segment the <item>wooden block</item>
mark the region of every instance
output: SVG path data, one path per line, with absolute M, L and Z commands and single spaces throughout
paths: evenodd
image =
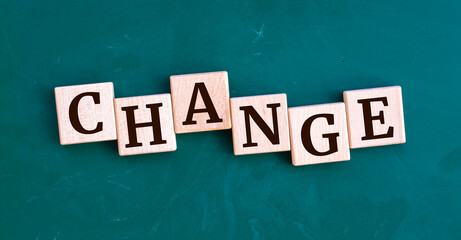
M 136 97 L 118 98 L 114 100 L 119 152 L 120 156 L 141 154 L 161 152 L 176 151 L 176 140 L 174 130 L 172 112 L 171 99 L 170 94 L 160 94 L 158 95 L 140 96 Z
M 61 145 L 104 141 L 116 139 L 116 134 L 114 110 L 113 102 L 114 96 L 114 88 L 111 82 L 102 83 L 70 86 L 58 87 L 55 88 L 55 95 L 58 121 L 60 141 Z
M 290 147 L 289 132 L 287 110 L 287 101 L 286 94 L 276 94 L 272 95 L 266 95 L 247 97 L 230 98 L 231 107 L 232 127 L 234 150 L 234 154 L 238 155 L 262 153 L 272 152 L 289 151 Z
M 170 82 L 173 108 L 174 124 L 176 133 L 182 133 L 206 131 L 226 129 L 230 129 L 231 125 L 229 101 L 229 96 L 228 75 L 225 70 L 220 72 L 216 72 L 180 75 L 170 76 Z
M 296 166 L 341 161 L 345 161 L 350 159 L 350 155 L 345 107 L 345 103 L 333 103 L 326 104 L 288 108 L 291 146 L 292 163 Z
M 386 145 L 405 143 L 405 132 L 403 112 L 402 94 L 400 85 L 399 86 L 388 87 L 348 91 L 344 91 L 344 99 L 346 106 L 346 110 L 348 122 L 350 148 L 359 148 Z

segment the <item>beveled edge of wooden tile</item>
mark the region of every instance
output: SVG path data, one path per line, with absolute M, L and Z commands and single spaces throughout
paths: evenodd
M 202 129 L 190 131 L 189 130 L 187 131 L 181 131 L 177 132 L 176 129 L 177 128 L 174 128 L 175 134 L 179 134 L 196 133 L 200 132 L 217 131 L 228 130 L 232 128 L 232 124 L 231 123 L 231 127 L 226 127 L 210 129 Z
M 171 149 L 165 150 L 158 152 L 144 152 L 133 154 L 124 154 L 120 152 L 120 149 L 117 145 L 118 151 L 119 156 L 123 157 L 130 156 L 144 155 L 149 154 L 164 153 L 173 152 L 177 150 L 177 142 L 175 139 L 174 145 Z
M 283 150 L 276 150 L 268 152 L 259 152 L 243 153 L 236 153 L 235 147 L 233 147 L 233 151 L 235 156 L 253 155 L 258 154 L 266 154 L 282 152 L 287 152 L 291 151 L 291 143 L 289 140 L 290 144 L 290 149 L 286 150 L 282 149 Z
M 291 117 L 293 110 L 294 110 L 302 108 L 302 106 L 297 106 L 299 107 L 295 107 L 287 108 L 287 112 L 289 129 L 290 150 L 290 154 L 291 160 L 292 165 L 297 166 L 299 166 L 294 163 L 293 158 L 294 160 L 294 152 L 293 145 L 294 147 L 293 140 L 293 131 L 294 131 L 292 127 L 292 115 Z
M 392 86 L 378 87 L 371 88 L 359 89 L 347 90 L 343 91 L 343 95 L 345 93 L 354 93 L 364 91 L 369 91 L 378 90 L 378 91 L 382 89 L 383 90 L 399 89 L 400 92 L 402 92 L 402 89 L 400 85 L 396 85 Z
M 226 71 L 213 71 L 215 72 L 211 72 L 195 73 L 183 74 L 175 75 L 171 75 L 170 78 L 170 83 L 171 85 L 171 80 L 177 78 L 193 77 L 203 75 L 208 75 L 221 74 L 225 74 L 228 78 L 228 72 Z
M 230 98 L 230 101 L 234 100 L 233 99 L 237 100 L 241 100 L 258 97 L 262 97 L 279 96 L 284 96 L 287 101 L 287 94 L 285 93 L 277 93 L 275 94 L 270 94 L 256 95 L 248 96 L 234 97 Z M 288 109 L 288 106 L 287 107 Z
M 127 100 L 134 99 L 142 97 L 152 97 L 156 96 L 169 95 L 170 97 L 171 98 L 171 94 L 169 93 L 161 93 L 159 94 L 154 94 L 146 95 L 134 96 L 118 98 L 114 98 L 114 103 L 116 99 L 117 100 Z M 170 102 L 171 100 L 170 98 Z
M 265 154 L 276 153 L 283 152 L 287 152 L 291 151 L 291 149 L 289 150 L 276 150 L 268 152 L 259 152 L 243 153 L 236 153 L 235 151 L 235 147 L 233 151 L 235 156 L 243 156 L 248 155 Z M 291 147 L 291 142 L 290 144 L 290 149 Z
M 92 86 L 99 85 L 110 84 L 113 88 L 113 82 L 101 82 L 97 83 L 93 83 L 83 84 L 72 85 L 62 86 L 58 86 L 54 88 L 56 94 L 56 91 L 62 89 L 70 87 L 81 87 Z
M 310 105 L 300 106 L 290 107 L 287 109 L 295 109 L 293 110 L 300 109 L 310 107 L 321 107 L 331 105 L 343 105 L 345 108 L 345 103 L 343 102 L 331 102 L 333 103 L 328 103 L 318 104 Z
M 312 165 L 327 164 L 334 163 L 338 163 L 350 161 L 350 155 L 349 153 L 349 158 L 345 160 L 335 160 L 324 162 L 318 162 L 306 164 L 297 164 L 293 163 L 293 162 L 292 160 L 292 165 L 296 167 L 308 166 Z

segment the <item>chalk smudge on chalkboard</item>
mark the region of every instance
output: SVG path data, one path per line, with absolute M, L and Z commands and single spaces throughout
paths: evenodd
M 110 178 L 122 176 L 132 173 L 134 169 L 135 170 L 139 168 L 140 167 L 135 167 L 137 168 L 133 168 L 129 170 L 119 174 L 113 174 L 106 177 L 109 178 Z
M 304 237 L 309 239 L 313 239 L 312 233 L 311 235 L 306 229 L 304 223 L 300 222 L 296 222 L 294 223 L 295 225 L 299 230 Z
M 261 235 L 259 231 L 256 228 L 257 223 L 258 225 L 258 219 L 256 218 L 251 218 L 249 221 L 250 226 L 253 233 L 253 239 L 261 239 Z
M 126 216 L 125 218 L 115 218 L 111 221 L 114 222 L 118 222 L 122 221 L 127 220 Z
M 19 65 L 17 63 L 17 61 L 13 53 L 11 44 L 7 34 L 5 31 L 6 30 L 2 30 L 3 33 L 5 37 L 5 39 L 8 45 L 8 49 L 11 57 L 12 57 L 13 61 L 15 64 L 15 65 Z
M 113 181 L 109 179 L 108 178 L 107 182 L 110 183 L 114 184 L 118 186 L 123 189 L 127 190 L 132 191 L 132 188 L 129 187 L 123 184 Z
M 254 29 L 252 30 L 258 35 L 254 38 L 253 43 L 254 43 L 259 40 L 259 39 L 264 38 L 264 24 L 262 24 L 259 30 L 260 31 L 258 31 Z
M 80 176 L 82 172 L 78 172 L 72 175 L 67 176 L 63 176 L 57 180 L 54 184 L 55 186 L 64 185 L 70 185 L 69 183 L 71 179 L 73 179 L 75 177 Z
M 210 223 L 207 216 L 208 208 L 208 196 L 206 194 L 202 193 L 200 196 L 201 202 L 203 202 L 204 207 L 203 208 L 203 214 L 201 226 L 201 230 L 204 231 L 205 231 L 209 224 Z

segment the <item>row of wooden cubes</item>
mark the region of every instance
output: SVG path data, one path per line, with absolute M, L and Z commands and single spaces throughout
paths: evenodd
M 404 143 L 405 137 L 401 88 L 398 86 L 348 91 L 344 91 L 344 102 L 288 108 L 286 94 L 261 95 L 257 96 L 230 98 L 227 71 L 170 76 L 171 94 L 163 94 L 122 98 L 114 98 L 113 83 L 104 83 L 59 87 L 55 89 L 60 141 L 61 145 L 112 140 L 117 140 L 120 156 L 170 151 L 176 150 L 175 133 L 184 133 L 228 129 L 232 128 L 234 152 L 237 155 L 286 151 L 291 151 L 293 165 L 302 165 L 350 160 L 349 149 Z

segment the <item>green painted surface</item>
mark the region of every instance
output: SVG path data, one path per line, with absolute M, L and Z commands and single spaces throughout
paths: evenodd
M 457 1 L 339 1 L 302 1 L 290 3 L 282 1 L 117 1 L 0 0 L 0 239 L 374 239 L 460 239 L 461 205 L 461 66 L 461 3 Z M 110 81 L 114 83 L 116 98 L 169 92 L 169 75 L 228 70 L 231 97 L 276 93 L 287 93 L 289 106 L 297 106 L 342 101 L 342 91 L 400 84 L 403 89 L 407 144 L 352 150 L 349 162 L 300 167 L 292 166 L 289 152 L 246 156 L 233 156 L 231 130 L 177 135 L 177 152 L 127 157 L 118 157 L 116 141 L 66 146 L 59 145 L 53 87 Z

